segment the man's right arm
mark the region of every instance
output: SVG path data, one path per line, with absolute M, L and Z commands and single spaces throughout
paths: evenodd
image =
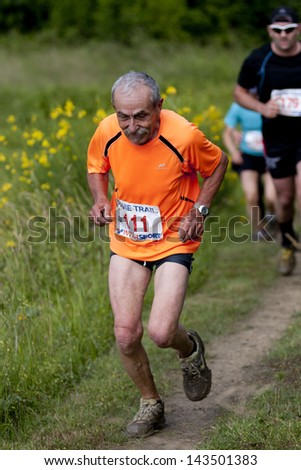
M 278 115 L 279 111 L 279 106 L 275 100 L 269 100 L 268 102 L 264 103 L 261 102 L 249 92 L 249 90 L 244 88 L 237 84 L 235 85 L 234 92 L 234 98 L 237 103 L 244 107 L 255 111 L 259 113 L 263 116 L 269 119 L 274 118 Z
M 88 173 L 87 180 L 88 178 L 88 186 L 94 201 L 94 204 L 91 209 L 89 213 L 90 218 L 94 224 L 102 226 L 112 222 L 113 219 L 111 215 L 111 204 L 107 196 L 108 192 L 108 187 L 109 173 L 102 174 L 96 173 Z

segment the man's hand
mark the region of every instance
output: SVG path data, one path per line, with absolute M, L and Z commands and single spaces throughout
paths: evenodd
M 276 100 L 275 100 L 272 99 L 267 102 L 263 104 L 262 102 L 260 106 L 260 111 L 263 116 L 267 118 L 272 119 L 277 117 L 279 113 L 279 105 Z
M 184 217 L 182 219 L 178 232 L 180 240 L 184 243 L 189 240 L 200 241 L 204 230 L 204 225 L 205 219 L 199 212 L 196 208 L 192 208 L 188 214 Z
M 112 222 L 113 218 L 110 214 L 111 214 L 111 205 L 109 201 L 104 201 L 106 202 L 95 203 L 91 209 L 89 213 L 89 217 L 92 222 L 96 225 L 103 226 L 108 224 Z

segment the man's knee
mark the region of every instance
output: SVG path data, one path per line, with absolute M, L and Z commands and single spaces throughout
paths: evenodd
M 280 207 L 283 209 L 281 210 L 289 210 L 293 207 L 295 199 L 294 194 L 288 193 L 283 193 L 279 195 L 279 199 L 278 199 Z
M 169 328 L 165 328 L 161 326 L 153 326 L 149 325 L 148 330 L 148 332 L 149 336 L 154 343 L 160 348 L 166 348 L 171 347 L 174 337 L 176 333 L 176 329 Z
M 125 355 L 129 355 L 135 352 L 136 348 L 141 342 L 143 331 L 142 327 L 134 329 L 127 327 L 121 327 L 115 326 L 114 330 L 116 342 L 119 350 Z

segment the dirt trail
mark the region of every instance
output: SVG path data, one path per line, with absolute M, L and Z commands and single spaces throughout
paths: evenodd
M 201 440 L 201 436 L 205 429 L 213 425 L 216 417 L 226 410 L 232 410 L 238 413 L 242 411 L 247 399 L 263 391 L 263 385 L 253 379 L 258 363 L 272 347 L 274 342 L 281 337 L 293 319 L 294 315 L 301 309 L 301 253 L 297 253 L 298 261 L 296 270 L 292 276 L 279 278 L 271 289 L 267 290 L 260 308 L 245 319 L 236 324 L 235 333 L 217 338 L 206 346 L 208 363 L 213 372 L 213 384 L 211 394 L 203 402 L 191 402 L 186 399 L 182 387 L 182 380 L 178 370 L 173 372 L 173 391 L 165 400 L 165 407 L 167 426 L 160 432 L 146 439 L 129 441 L 124 448 L 130 449 L 163 450 L 177 449 L 182 450 L 194 449 Z

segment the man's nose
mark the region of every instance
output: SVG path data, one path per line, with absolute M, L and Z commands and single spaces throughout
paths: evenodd
M 134 117 L 131 117 L 129 120 L 129 124 L 128 128 L 131 133 L 135 132 L 137 127 L 137 125 Z

